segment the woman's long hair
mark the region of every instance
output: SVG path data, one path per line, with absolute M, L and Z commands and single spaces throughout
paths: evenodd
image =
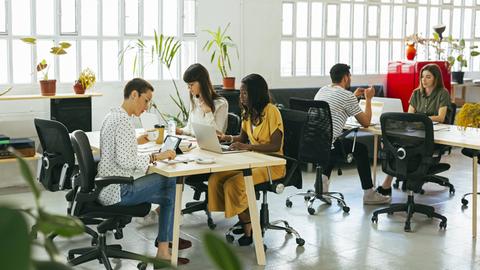
M 189 66 L 184 73 L 183 78 L 184 82 L 189 83 L 195 82 L 195 81 L 199 82 L 200 86 L 200 94 L 202 98 L 206 105 L 210 108 L 212 112 L 215 112 L 214 100 L 220 97 L 214 90 L 211 82 L 209 74 L 206 68 L 202 64 L 196 63 Z M 190 92 L 190 98 L 192 106 L 196 106 L 194 101 L 193 96 Z
M 262 120 L 262 113 L 265 107 L 270 101 L 270 96 L 267 83 L 261 75 L 257 74 L 250 74 L 243 78 L 241 81 L 247 93 L 247 104 L 245 105 L 241 103 L 240 105 L 243 111 L 242 115 L 243 119 L 251 118 L 251 123 L 255 125 L 259 125 Z
M 419 78 L 419 84 L 418 89 L 419 89 L 424 93 L 425 93 L 425 89 L 422 83 L 422 79 L 423 73 L 426 70 L 430 72 L 433 76 L 435 80 L 434 85 L 434 90 L 441 90 L 445 88 L 444 86 L 442 74 L 440 69 L 438 65 L 436 64 L 426 64 L 421 70 Z

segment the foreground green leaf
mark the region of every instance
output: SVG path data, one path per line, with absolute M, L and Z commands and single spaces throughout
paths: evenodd
M 35 270 L 72 270 L 73 268 L 64 264 L 58 262 L 46 261 L 35 261 L 33 262 Z
M 38 200 L 40 195 L 40 192 L 35 183 L 33 175 L 28 165 L 24 159 L 12 148 L 8 148 L 10 152 L 14 153 L 15 156 L 18 162 L 20 169 L 20 171 L 23 177 L 27 182 L 36 200 Z
M 0 261 L 2 269 L 26 270 L 30 269 L 30 244 L 27 224 L 24 218 L 20 212 L 6 207 L 0 207 L 0 233 L 1 237 L 0 244 Z
M 49 234 L 53 232 L 61 236 L 66 237 L 70 237 L 84 233 L 84 227 L 82 223 L 78 218 L 71 216 L 56 215 L 47 213 L 41 209 L 39 210 L 38 225 L 38 229 L 45 234 Z
M 218 269 L 227 270 L 241 270 L 242 268 L 241 262 L 231 249 L 225 242 L 220 239 L 212 233 L 208 232 L 205 233 L 203 238 L 208 254 L 215 264 Z

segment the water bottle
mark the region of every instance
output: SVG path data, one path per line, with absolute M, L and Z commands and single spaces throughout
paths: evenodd
M 170 119 L 169 121 L 168 119 L 167 125 L 168 123 L 167 133 L 168 135 L 175 136 L 176 134 L 176 123 L 174 119 Z

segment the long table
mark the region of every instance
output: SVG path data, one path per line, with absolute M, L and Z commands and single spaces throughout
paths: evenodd
M 476 128 L 470 128 L 464 129 L 454 125 L 438 124 L 434 126 L 434 142 L 438 144 L 480 150 L 480 129 Z M 476 194 L 478 190 L 477 169 L 478 171 L 477 161 L 478 163 L 478 157 L 474 156 L 472 160 L 472 193 L 474 194 L 472 197 L 472 237 L 476 239 L 477 233 L 477 198 Z M 376 175 L 378 152 L 378 137 L 382 135 L 380 126 L 371 126 L 367 128 L 361 128 L 361 130 L 368 132 L 374 135 L 374 143 L 373 174 L 373 183 L 376 187 Z
M 257 207 L 253 180 L 251 171 L 253 168 L 274 166 L 287 164 L 284 159 L 253 152 L 247 152 L 224 154 L 219 154 L 203 150 L 197 147 L 187 153 L 188 155 L 197 157 L 208 158 L 212 158 L 216 161 L 211 164 L 199 164 L 195 162 L 168 164 L 160 162 L 150 166 L 148 172 L 151 173 L 157 173 L 167 177 L 178 177 L 177 180 L 174 212 L 173 241 L 171 264 L 177 266 L 179 237 L 180 233 L 181 208 L 182 204 L 182 195 L 184 188 L 184 180 L 186 176 L 209 173 L 237 170 L 243 171 L 249 210 L 251 219 L 254 245 L 258 264 L 265 265 L 266 261 L 258 209 Z M 92 148 L 99 148 L 99 132 L 87 132 Z

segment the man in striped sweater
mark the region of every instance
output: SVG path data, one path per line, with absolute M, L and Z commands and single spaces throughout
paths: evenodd
M 340 63 L 334 65 L 330 71 L 330 76 L 333 84 L 322 87 L 317 93 L 314 99 L 326 101 L 329 104 L 332 118 L 333 132 L 333 145 L 332 154 L 337 154 L 341 151 L 339 147 L 343 147 L 345 153 L 349 153 L 352 149 L 353 141 L 349 139 L 344 139 L 341 144 L 336 139 L 342 132 L 348 117 L 354 116 L 363 127 L 369 127 L 372 115 L 371 104 L 371 100 L 375 93 L 373 86 L 367 89 L 359 88 L 353 93 L 345 89 L 350 88 L 351 79 L 350 66 Z M 387 204 L 391 202 L 391 197 L 382 195 L 374 190 L 373 185 L 369 160 L 368 155 L 368 151 L 365 145 L 357 141 L 355 147 L 353 154 L 364 192 L 363 200 L 364 204 Z M 323 187 L 324 192 L 328 192 L 329 178 L 333 167 L 333 163 L 324 170 Z M 362 111 L 358 103 L 357 97 L 364 95 L 366 102 L 365 111 Z

